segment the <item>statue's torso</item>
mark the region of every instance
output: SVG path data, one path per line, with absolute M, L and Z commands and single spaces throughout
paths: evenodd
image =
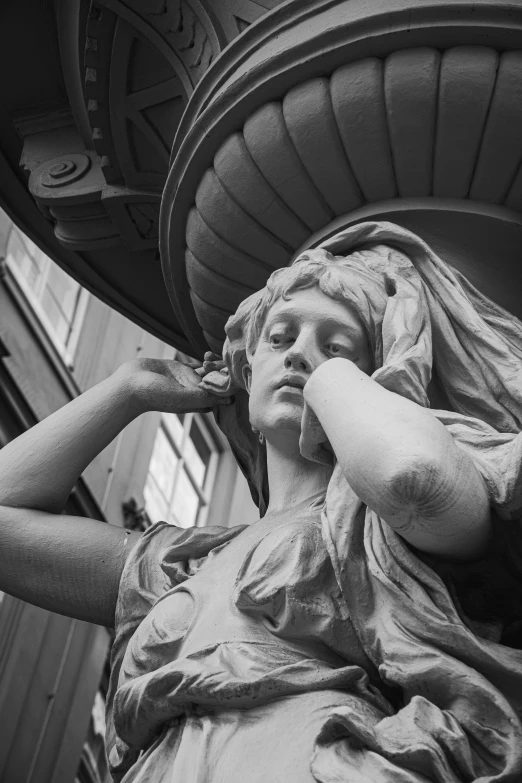
M 149 671 L 168 664 L 174 660 L 200 656 L 219 645 L 260 646 L 273 649 L 275 657 L 284 656 L 289 660 L 311 658 L 322 661 L 330 667 L 338 668 L 349 662 L 369 667 L 369 662 L 360 649 L 352 626 L 322 537 L 320 504 L 309 506 L 303 504 L 295 510 L 270 515 L 242 531 L 235 539 L 211 552 L 192 577 L 169 590 L 158 600 L 133 637 L 126 656 L 127 666 L 132 669 L 131 658 L 139 660 Z
M 349 618 L 323 539 L 321 528 L 321 498 L 313 505 L 304 504 L 287 512 L 270 515 L 242 531 L 235 539 L 211 552 L 192 577 L 164 591 L 133 634 L 123 660 L 115 702 L 115 716 L 118 732 L 130 746 L 148 747 L 156 734 L 175 719 L 182 721 L 177 727 L 185 739 L 203 721 L 212 735 L 223 730 L 223 717 L 242 724 L 245 709 L 252 721 L 260 710 L 269 724 L 283 730 L 284 719 L 278 707 L 269 707 L 274 700 L 281 700 L 281 709 L 288 712 L 288 697 L 307 701 L 305 709 L 310 716 L 310 730 L 321 722 L 328 706 L 354 699 L 350 691 L 373 703 L 369 711 L 382 704 L 367 688 L 365 672 L 373 673 L 371 664 L 362 651 Z

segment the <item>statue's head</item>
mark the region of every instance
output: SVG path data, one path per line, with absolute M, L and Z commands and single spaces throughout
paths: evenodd
M 409 384 L 416 387 L 410 394 L 423 402 L 431 366 L 431 347 L 429 325 L 422 291 L 407 279 L 411 263 L 399 250 L 382 244 L 368 248 L 360 248 L 345 256 L 336 256 L 324 249 L 310 250 L 298 257 L 292 266 L 276 270 L 263 289 L 246 299 L 227 323 L 223 357 L 226 368 L 220 377 L 207 376 L 206 381 L 230 393 L 242 389 L 249 393 L 251 425 L 265 434 L 287 424 L 299 425 L 302 408 L 302 387 L 319 364 L 333 357 L 348 358 L 368 374 L 382 374 L 384 362 L 389 374 L 394 342 L 390 337 L 393 328 L 400 333 L 402 350 L 414 343 L 422 349 L 423 369 L 412 376 Z M 416 317 L 411 334 L 412 301 L 416 303 Z M 404 274 L 398 295 L 396 281 L 398 273 Z M 402 303 L 406 301 L 406 313 L 400 313 Z M 410 331 L 410 340 L 405 342 L 404 335 Z
M 275 270 L 264 288 L 244 301 L 227 323 L 223 352 L 224 370 L 206 375 L 204 387 L 221 394 L 237 394 L 235 428 L 238 441 L 229 425 L 227 435 L 245 472 L 259 488 L 262 471 L 260 452 L 252 439 L 252 426 L 267 435 L 284 427 L 299 432 L 303 405 L 303 392 L 284 383 L 287 379 L 301 386 L 319 364 L 336 355 L 348 358 L 385 387 L 424 406 L 441 407 L 483 420 L 500 431 L 519 431 L 522 421 L 522 323 L 475 290 L 467 280 L 438 258 L 420 238 L 399 227 L 385 223 L 365 223 L 337 235 L 324 246 L 302 254 L 291 267 Z M 230 419 L 235 414 L 223 407 L 219 415 Z
M 317 252 L 312 256 L 303 256 L 290 268 L 278 270 L 270 278 L 255 314 L 249 324 L 249 342 L 241 372 L 245 388 L 249 395 L 249 412 L 252 427 L 272 439 L 289 436 L 291 432 L 299 434 L 303 407 L 303 388 L 313 371 L 322 363 L 333 357 L 343 357 L 351 360 L 370 375 L 374 368 L 374 335 L 367 322 L 368 301 L 363 282 L 351 268 L 339 263 L 329 253 Z M 374 295 L 380 300 L 384 299 L 374 281 Z

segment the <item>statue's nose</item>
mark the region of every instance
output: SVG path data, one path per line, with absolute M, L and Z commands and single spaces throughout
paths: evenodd
M 312 373 L 312 364 L 309 358 L 305 354 L 303 350 L 296 343 L 287 353 L 285 357 L 285 369 L 290 370 L 292 369 L 299 372 Z

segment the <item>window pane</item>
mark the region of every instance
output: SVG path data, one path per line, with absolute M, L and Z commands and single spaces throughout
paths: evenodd
M 77 313 L 81 290 L 81 286 L 49 258 L 25 236 L 24 240 L 14 228 L 10 234 L 7 257 L 8 263 L 18 276 L 33 306 L 60 349 L 67 347 Z
M 183 433 L 184 414 L 164 414 L 162 418 L 167 428 L 175 443 L 179 445 L 182 439 Z
M 54 299 L 63 314 L 63 316 L 69 323 L 72 321 L 76 307 L 77 299 L 80 288 L 79 284 L 55 264 L 50 264 L 46 282 L 47 289 Z
M 71 320 L 66 317 L 59 303 L 50 288 L 47 285 L 42 293 L 41 301 L 43 309 L 60 342 L 66 345 L 69 335 Z
M 189 527 L 195 525 L 199 509 L 199 498 L 192 484 L 184 469 L 179 476 L 172 510 L 175 516 L 175 522 L 182 527 Z
M 172 495 L 176 467 L 178 459 L 163 429 L 160 427 L 157 432 L 150 464 L 149 467 L 149 472 L 154 478 L 159 488 L 166 498 L 170 499 Z
M 168 503 L 160 491 L 150 474 L 149 473 L 144 490 L 145 507 L 148 515 L 152 523 L 160 521 L 166 521 L 168 513 Z
M 212 453 L 200 429 L 195 420 L 193 420 L 190 431 L 190 438 L 187 443 L 185 453 L 185 458 L 194 479 L 201 488 L 203 487 L 207 469 L 210 462 L 211 454 Z
M 7 251 L 7 258 L 8 262 L 16 266 L 29 285 L 35 292 L 39 289 L 45 265 L 45 257 L 34 245 L 28 241 L 28 245 L 36 250 L 33 254 L 29 254 L 26 246 L 16 232 L 12 229 L 9 240 Z

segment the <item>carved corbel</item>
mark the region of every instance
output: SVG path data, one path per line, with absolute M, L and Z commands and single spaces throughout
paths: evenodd
M 73 153 L 46 161 L 31 174 L 29 186 L 32 194 L 40 206 L 55 223 L 55 234 L 62 244 L 72 249 L 104 248 L 123 242 L 131 252 L 158 247 L 160 197 L 158 193 L 106 185 L 102 173 L 98 156 L 92 153 Z
M 29 190 L 39 205 L 55 223 L 55 234 L 61 244 L 71 249 L 102 248 L 117 244 L 121 241 L 118 229 L 113 223 L 102 201 L 102 194 L 105 183 L 97 154 L 90 152 L 77 152 L 59 156 L 46 161 L 32 171 L 29 181 Z

